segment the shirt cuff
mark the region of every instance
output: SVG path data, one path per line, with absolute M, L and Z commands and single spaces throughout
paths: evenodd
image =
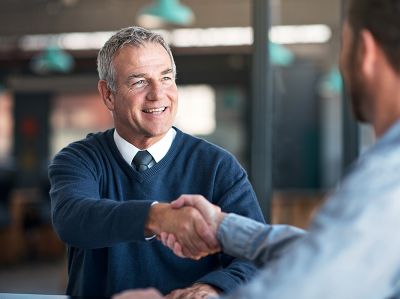
M 156 237 L 156 235 L 154 235 L 150 237 L 145 237 L 146 242 L 147 241 L 150 241 Z M 153 201 L 155 202 L 152 202 L 151 206 L 152 206 L 159 203 L 158 201 Z
M 224 253 L 240 258 L 251 260 L 252 256 L 252 243 L 260 234 L 265 228 L 265 224 L 247 218 L 236 214 L 231 213 L 226 215 L 220 225 L 217 232 L 217 238 L 221 244 L 223 249 Z

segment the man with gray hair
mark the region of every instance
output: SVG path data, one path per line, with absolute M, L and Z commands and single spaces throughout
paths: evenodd
M 67 294 L 77 296 L 108 296 L 129 288 L 155 287 L 170 298 L 198 298 L 232 290 L 249 279 L 256 270 L 252 264 L 222 253 L 215 254 L 201 258 L 210 252 L 218 252 L 219 246 L 209 226 L 200 212 L 192 206 L 174 210 L 169 203 L 184 194 L 200 194 L 227 212 L 233 212 L 263 222 L 263 217 L 246 173 L 233 156 L 222 149 L 205 141 L 186 134 L 172 126 L 177 110 L 178 98 L 175 80 L 176 68 L 170 48 L 161 36 L 139 27 L 131 27 L 120 30 L 105 43 L 98 56 L 99 92 L 104 103 L 112 113 L 115 129 L 88 135 L 85 139 L 72 143 L 58 153 L 49 167 L 49 175 L 51 183 L 52 217 L 54 227 L 60 237 L 68 246 L 68 279 Z M 184 248 L 185 255 L 196 260 L 184 259 L 176 256 L 156 238 L 162 232 L 174 234 Z

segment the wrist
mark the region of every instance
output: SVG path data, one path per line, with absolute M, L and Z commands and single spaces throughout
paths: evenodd
M 227 214 L 223 212 L 221 212 L 217 214 L 216 219 L 216 230 L 218 233 L 218 230 L 220 226 L 220 225 L 226 216 Z
M 161 221 L 164 217 L 163 216 L 169 207 L 169 204 L 161 203 L 156 203 L 158 204 L 154 204 L 150 207 L 147 220 L 145 224 L 145 236 L 157 235 L 157 234 L 161 233 Z

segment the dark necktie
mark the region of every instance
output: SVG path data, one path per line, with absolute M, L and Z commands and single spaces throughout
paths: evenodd
M 144 171 L 151 167 L 155 164 L 155 161 L 151 155 L 148 151 L 139 151 L 135 156 L 132 161 L 132 165 L 140 172 Z

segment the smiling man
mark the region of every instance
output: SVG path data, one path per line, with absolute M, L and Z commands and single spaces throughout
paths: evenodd
M 49 175 L 51 182 L 52 216 L 54 226 L 61 239 L 68 244 L 68 281 L 67 294 L 77 296 L 108 296 L 126 289 L 153 287 L 172 298 L 180 296 L 191 298 L 213 295 L 230 290 L 250 279 L 256 269 L 251 264 L 222 253 L 202 257 L 208 253 L 219 251 L 219 246 L 207 223 L 200 212 L 191 206 L 173 210 L 169 203 L 184 194 L 200 194 L 226 212 L 233 212 L 263 222 L 263 217 L 246 173 L 233 156 L 222 149 L 205 141 L 186 134 L 172 126 L 178 108 L 178 95 L 175 81 L 176 69 L 171 50 L 160 35 L 138 27 L 131 27 L 120 30 L 108 40 L 98 54 L 99 92 L 104 103 L 113 115 L 115 128 L 88 136 L 84 139 L 71 144 L 57 154 L 49 167 Z M 185 255 L 197 260 L 182 259 L 176 256 L 155 237 L 162 232 L 172 233 L 185 247 Z

